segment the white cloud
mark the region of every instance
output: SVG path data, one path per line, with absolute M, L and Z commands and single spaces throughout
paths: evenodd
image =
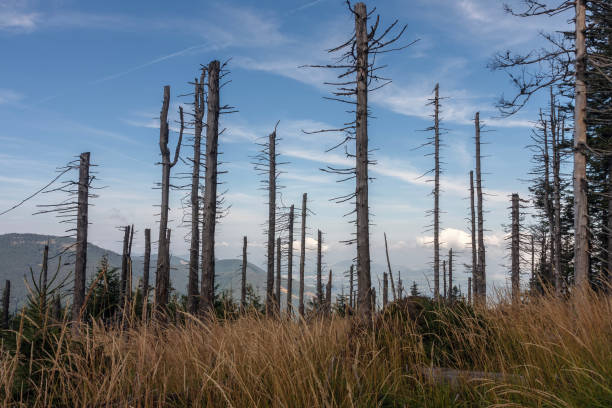
M 4 89 L 0 88 L 0 104 L 7 104 L 17 102 L 23 99 L 24 96 L 22 94 L 12 90 L 8 89 Z
M 39 22 L 40 16 L 38 13 L 30 12 L 21 12 L 17 10 L 11 10 L 4 8 L 0 8 L 0 30 L 7 31 L 21 31 L 30 32 L 34 30 Z
M 310 237 L 306 237 L 305 244 L 306 249 L 309 250 L 314 251 L 312 250 L 317 250 L 318 246 L 318 240 L 315 239 Z M 294 251 L 295 250 L 301 248 L 301 241 L 299 240 L 295 240 L 293 244 Z M 322 246 L 322 252 L 326 252 L 329 250 L 330 246 L 323 241 Z

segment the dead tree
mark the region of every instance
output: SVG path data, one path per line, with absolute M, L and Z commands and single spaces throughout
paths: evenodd
M 322 234 L 321 230 L 317 230 L 317 259 L 316 282 L 316 302 L 319 308 L 323 303 L 323 299 L 322 278 Z
M 77 235 L 76 242 L 74 288 L 73 296 L 72 313 L 73 322 L 80 320 L 81 314 L 81 310 L 84 305 L 86 277 L 87 255 L 87 245 L 88 241 L 87 237 L 88 227 L 88 205 L 90 181 L 90 152 L 80 154 L 79 173 L 77 208 L 77 222 L 76 231 Z
M 385 273 L 383 273 L 383 308 L 385 308 L 387 306 L 388 302 L 388 275 L 385 271 Z
M 479 114 L 478 111 L 475 116 L 475 128 L 476 162 L 476 181 L 477 207 L 478 241 L 478 292 L 477 294 L 480 302 L 486 302 L 486 272 L 484 234 L 483 203 L 481 168 L 481 155 L 480 151 L 481 141 L 480 139 L 481 129 Z
M 331 313 L 331 308 L 332 286 L 332 271 L 330 268 L 328 276 L 328 282 L 326 286 L 325 303 L 325 313 L 328 317 Z
M 393 278 L 392 270 L 390 262 L 386 233 L 384 233 L 385 247 L 386 257 L 389 275 L 389 277 L 391 281 L 392 289 L 393 301 L 397 300 L 396 299 L 396 290 Z
M 144 232 L 145 234 L 145 248 L 143 264 L 143 299 L 145 303 L 148 302 L 149 288 L 149 282 L 150 266 L 151 244 L 151 231 L 148 227 Z
M 282 259 L 281 252 L 281 239 L 279 236 L 276 241 L 276 269 L 275 292 L 275 303 L 276 313 L 280 315 L 281 297 L 281 257 Z
M 192 170 L 191 188 L 190 197 L 191 221 L 191 233 L 188 286 L 187 290 L 188 302 L 187 309 L 189 313 L 196 314 L 199 306 L 199 259 L 200 231 L 199 227 L 200 221 L 200 199 L 199 195 L 200 183 L 201 151 L 201 141 L 202 137 L 204 113 L 206 101 L 204 90 L 204 83 L 206 70 L 202 68 L 200 78 L 194 80 L 194 130 L 193 147 Z
M 306 223 L 307 199 L 307 193 L 303 193 L 302 205 L 301 212 L 302 210 L 301 219 L 301 236 L 300 249 L 299 284 L 299 305 L 298 309 L 300 316 L 304 316 L 304 283 L 305 261 L 305 255 Z
M 355 294 L 354 287 L 354 268 L 353 264 L 350 265 L 349 274 L 349 286 L 350 290 L 349 295 L 349 304 L 351 308 L 354 308 L 354 292 Z
M 449 249 L 448 260 L 448 300 L 453 301 L 454 301 L 453 294 L 453 253 L 452 248 Z
M 242 260 L 241 271 L 241 306 L 243 310 L 246 306 L 246 282 L 247 260 L 247 236 L 244 236 L 243 239 Z
M 130 225 L 123 227 L 124 235 L 123 241 L 122 262 L 121 270 L 120 287 L 120 295 L 123 302 L 127 296 L 127 286 L 128 264 L 128 254 L 130 238 Z
M 170 155 L 170 151 L 168 147 L 169 135 L 168 115 L 170 100 L 170 86 L 165 86 L 164 91 L 162 107 L 160 115 L 160 138 L 159 143 L 161 155 L 161 163 L 162 168 L 160 225 L 159 232 L 156 275 L 155 298 L 155 302 L 156 306 L 160 311 L 166 308 L 168 302 L 170 285 L 170 262 L 168 249 L 169 245 L 167 237 L 169 235 L 168 228 L 169 199 L 170 187 L 170 175 L 172 167 L 178 162 L 184 127 L 183 115 L 182 108 L 179 109 L 181 122 L 180 134 L 175 151 L 174 159 L 171 162 Z
M 519 212 L 519 195 L 515 192 L 512 196 L 511 223 L 512 221 L 511 230 L 511 258 L 512 266 L 511 273 L 512 299 L 513 303 L 519 302 L 520 298 L 520 258 L 519 249 L 520 245 Z
M 134 227 L 133 223 L 130 227 L 130 234 L 128 246 L 127 259 L 128 263 L 127 276 L 126 298 L 128 301 L 131 300 L 132 292 L 133 273 L 132 268 L 132 259 L 131 257 L 133 241 L 134 233 Z
M 407 27 L 402 28 L 398 34 L 392 38 L 388 37 L 397 24 L 397 20 L 379 34 L 380 17 L 376 16 L 376 21 L 368 32 L 368 15 L 365 4 L 360 2 L 355 4 L 354 8 L 347 2 L 348 6 L 354 17 L 355 31 L 349 40 L 339 46 L 329 50 L 330 53 L 343 52 L 337 63 L 329 65 L 319 65 L 315 67 L 343 70 L 338 76 L 338 82 L 328 84 L 338 87 L 331 99 L 354 106 L 350 112 L 355 114 L 355 119 L 339 129 L 330 129 L 321 131 L 335 131 L 344 133 L 344 140 L 334 147 L 345 146 L 347 157 L 355 159 L 355 167 L 345 168 L 328 167 L 325 171 L 341 175 L 344 180 L 355 179 L 355 190 L 349 194 L 335 198 L 337 202 L 342 203 L 355 200 L 355 211 L 356 237 L 346 242 L 351 244 L 356 242 L 357 248 L 358 304 L 358 313 L 363 318 L 369 318 L 372 313 L 372 291 L 370 265 L 368 184 L 368 166 L 374 162 L 368 157 L 368 96 L 369 86 L 376 81 L 383 82 L 382 85 L 371 88 L 370 90 L 378 89 L 391 81 L 378 75 L 379 67 L 375 66 L 376 57 L 382 53 L 394 51 L 388 46 L 399 40 Z M 350 140 L 355 142 L 354 154 L 347 150 Z M 349 79 L 354 76 L 354 80 Z
M 446 300 L 447 298 L 447 283 L 446 264 L 446 260 L 443 260 L 443 299 Z
M 220 106 L 219 91 L 220 65 L 219 61 L 215 60 L 209 63 L 208 70 L 207 117 L 206 132 L 205 179 L 205 188 L 203 200 L 202 254 L 202 277 L 200 293 L 200 308 L 202 313 L 206 313 L 214 309 L 215 263 L 214 254 L 215 232 L 217 217 L 217 209 L 218 199 L 217 195 L 218 175 L 218 147 Z
M 9 318 L 10 296 L 10 292 L 11 284 L 10 280 L 6 280 L 4 289 L 3 294 L 3 301 L 2 328 L 6 330 L 9 328 Z
M 473 292 L 475 297 L 477 297 L 479 285 L 478 280 L 479 275 L 478 268 L 478 259 L 476 239 L 476 224 L 475 207 L 474 186 L 474 182 L 473 171 L 470 171 L 470 194 L 471 236 L 472 262 L 472 278 Z
M 471 305 L 472 303 L 472 277 L 468 277 L 468 286 L 467 291 L 468 289 L 468 294 L 467 301 L 468 305 Z
M 288 238 L 287 273 L 287 313 L 290 315 L 293 311 L 292 296 L 293 284 L 292 286 L 293 280 L 292 272 L 293 266 L 293 246 L 294 238 L 293 234 L 294 224 L 294 205 L 291 205 L 289 214 L 288 227 Z
M 550 107 L 551 127 L 553 128 L 551 141 L 552 147 L 553 197 L 552 204 L 553 222 L 552 226 L 553 234 L 553 245 L 554 249 L 553 266 L 555 273 L 555 289 L 557 297 L 561 295 L 562 287 L 561 264 L 561 191 L 561 181 L 560 172 L 561 162 L 560 141 L 564 136 L 565 121 L 558 113 L 552 87 L 551 88 L 551 100 Z

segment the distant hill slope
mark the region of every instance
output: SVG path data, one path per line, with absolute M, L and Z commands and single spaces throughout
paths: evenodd
M 5 279 L 11 280 L 11 309 L 26 298 L 27 291 L 24 281 L 24 276 L 29 279 L 31 267 L 35 277 L 40 272 L 44 246 L 48 239 L 50 248 L 49 277 L 57 271 L 59 258 L 54 256 L 73 244 L 75 239 L 35 234 L 21 234 L 13 233 L 0 235 L 0 285 L 3 289 Z M 216 260 L 216 282 L 221 290 L 232 290 L 234 298 L 239 298 L 241 283 L 241 260 L 237 259 Z M 107 254 L 110 266 L 121 268 L 121 255 L 93 244 L 88 244 L 87 265 L 87 282 L 91 280 L 102 257 Z M 185 293 L 188 280 L 188 261 L 178 257 L 172 257 L 171 266 L 171 277 L 172 287 L 181 293 Z M 247 269 L 247 280 L 262 296 L 265 290 L 266 271 L 248 262 Z M 72 250 L 68 250 L 61 257 L 59 279 L 71 278 L 74 269 L 73 262 L 74 258 Z M 134 286 L 142 275 L 143 265 L 143 256 L 133 256 Z M 151 285 L 155 283 L 155 256 L 151 262 Z M 305 289 L 307 299 L 314 293 L 314 289 L 307 285 Z M 298 282 L 294 280 L 294 304 L 297 300 Z M 282 288 L 286 288 L 286 279 L 282 279 Z M 70 281 L 68 289 L 73 288 Z

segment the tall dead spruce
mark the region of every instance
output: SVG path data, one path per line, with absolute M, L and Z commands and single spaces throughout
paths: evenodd
M 169 208 L 170 176 L 171 170 L 178 162 L 184 127 L 183 115 L 182 108 L 180 108 L 180 115 L 181 125 L 179 137 L 175 151 L 174 159 L 171 162 L 170 155 L 170 151 L 168 147 L 169 135 L 168 115 L 170 100 L 170 86 L 165 86 L 164 90 L 162 107 L 160 115 L 160 138 L 159 143 L 161 155 L 162 176 L 161 185 L 161 204 L 156 276 L 155 299 L 156 307 L 161 311 L 167 306 L 169 294 L 170 280 L 170 266 L 169 241 L 168 218 Z
M 321 230 L 317 230 L 317 258 L 316 281 L 316 307 L 318 308 L 322 306 L 324 300 L 322 282 L 322 234 Z
M 305 251 L 306 245 L 305 241 L 306 237 L 306 226 L 307 204 L 307 193 L 303 193 L 302 205 L 301 212 L 301 227 L 300 250 L 299 280 L 299 300 L 298 311 L 300 316 L 304 316 L 304 284 L 305 262 Z
M 478 266 L 478 256 L 476 240 L 476 222 L 475 209 L 474 186 L 474 180 L 473 171 L 470 171 L 470 216 L 471 242 L 472 262 L 471 266 L 472 278 L 472 291 L 475 297 L 477 297 L 479 281 Z
M 380 68 L 375 65 L 376 58 L 379 54 L 405 48 L 411 44 L 395 48 L 389 47 L 401 38 L 406 28 L 406 25 L 395 35 L 390 34 L 398 24 L 397 20 L 387 27 L 379 31 L 380 16 L 376 16 L 375 22 L 368 31 L 368 14 L 364 3 L 356 3 L 354 7 L 347 1 L 348 8 L 354 16 L 355 31 L 349 40 L 337 47 L 330 49 L 329 53 L 341 53 L 336 63 L 327 65 L 312 65 L 312 67 L 335 69 L 341 70 L 337 82 L 327 83 L 338 88 L 329 99 L 354 106 L 355 120 L 345 123 L 342 128 L 320 130 L 316 132 L 344 132 L 344 139 L 332 149 L 344 145 L 347 157 L 355 159 L 355 167 L 347 168 L 328 167 L 325 171 L 341 175 L 343 180 L 355 179 L 355 190 L 349 194 L 334 199 L 340 203 L 355 200 L 355 211 L 356 236 L 346 243 L 357 243 L 357 258 L 358 293 L 357 310 L 362 318 L 372 316 L 372 293 L 370 265 L 368 185 L 368 166 L 374 162 L 368 158 L 368 92 L 386 85 L 391 81 L 378 75 Z M 354 152 L 349 152 L 348 145 L 351 141 L 355 142 Z M 354 75 L 355 80 L 350 79 Z
M 201 150 L 201 142 L 203 127 L 204 112 L 206 101 L 204 89 L 204 83 L 206 70 L 202 68 L 200 78 L 194 80 L 194 128 L 191 187 L 190 198 L 191 222 L 189 269 L 187 294 L 188 298 L 187 310 L 192 314 L 197 313 L 199 301 L 199 290 L 198 286 L 199 282 L 199 269 L 200 221 L 200 196 L 199 198 L 200 184 Z
M 291 314 L 293 310 L 292 300 L 293 294 L 293 245 L 294 237 L 293 233 L 294 229 L 294 205 L 291 205 L 289 214 L 288 227 L 288 244 L 287 267 L 287 313 Z
M 81 315 L 81 310 L 84 306 L 85 294 L 86 269 L 87 263 L 88 226 L 89 190 L 91 180 L 90 177 L 90 152 L 85 152 L 80 155 L 79 168 L 79 176 L 77 196 L 77 212 L 75 266 L 74 287 L 72 311 L 72 316 L 74 321 L 80 320 Z
M 242 260 L 241 271 L 241 307 L 244 312 L 246 305 L 246 282 L 247 260 L 247 236 L 244 236 L 243 239 Z
M 205 170 L 205 188 L 203 200 L 202 252 L 202 275 L 200 295 L 200 306 L 201 312 L 206 313 L 212 310 L 214 305 L 215 266 L 214 251 L 218 198 L 217 194 L 218 178 L 218 145 L 220 104 L 219 95 L 220 73 L 221 67 L 219 61 L 215 60 L 208 64 L 208 79 L 206 137 Z
M 511 285 L 512 289 L 511 294 L 513 303 L 520 301 L 520 258 L 519 249 L 520 245 L 519 214 L 519 195 L 515 193 L 512 194 L 511 217 Z
M 483 203 L 481 168 L 481 155 L 480 151 L 481 143 L 481 128 L 479 112 L 477 112 L 475 116 L 475 123 L 476 177 L 477 211 L 477 224 L 478 240 L 477 244 L 478 250 L 478 286 L 476 294 L 480 302 L 486 302 L 486 272 L 484 234 Z

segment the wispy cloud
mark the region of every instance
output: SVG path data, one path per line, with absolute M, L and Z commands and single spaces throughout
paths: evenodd
M 0 88 L 0 104 L 7 104 L 17 102 L 23 99 L 24 97 L 21 93 L 8 89 L 4 89 Z

